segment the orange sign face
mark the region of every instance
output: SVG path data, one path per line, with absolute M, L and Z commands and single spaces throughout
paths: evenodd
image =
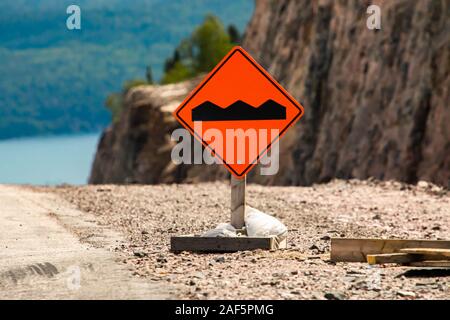
M 240 47 L 234 47 L 211 72 L 191 93 L 175 111 L 174 115 L 180 123 L 194 135 L 219 161 L 223 163 L 234 176 L 242 178 L 256 165 L 258 161 L 285 132 L 291 126 L 304 115 L 303 107 L 297 102 L 244 50 Z

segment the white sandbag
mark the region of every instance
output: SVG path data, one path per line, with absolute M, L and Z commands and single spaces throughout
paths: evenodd
M 202 233 L 202 237 L 237 237 L 236 230 L 230 223 L 220 223 L 216 228 L 208 231 L 203 234 Z
M 286 232 L 287 232 L 287 227 L 281 222 L 277 219 L 269 215 L 249 206 L 246 206 L 245 227 L 246 225 L 247 236 L 252 237 L 259 237 L 278 236 Z

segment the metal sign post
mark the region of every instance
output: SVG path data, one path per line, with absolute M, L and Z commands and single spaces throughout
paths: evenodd
M 246 200 L 245 196 L 246 190 L 246 176 L 242 179 L 238 179 L 231 174 L 231 224 L 234 228 L 238 229 L 242 229 L 245 224 L 245 212 Z

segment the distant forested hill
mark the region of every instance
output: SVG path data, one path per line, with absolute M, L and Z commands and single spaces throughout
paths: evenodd
M 98 130 L 110 122 L 110 115 L 104 107 L 104 101 L 108 93 L 119 90 L 126 79 L 145 78 L 146 66 L 151 65 L 154 78 L 159 79 L 165 59 L 171 55 L 175 46 L 197 26 L 201 23 L 207 13 L 211 13 L 219 17 L 225 25 L 235 24 L 242 32 L 253 11 L 253 0 L 235 0 L 231 1 L 215 0 L 135 0 L 131 1 L 107 0 L 80 0 L 76 1 L 56 0 L 8 0 L 0 2 L 0 139 L 31 135 L 79 132 Z M 71 31 L 66 28 L 66 7 L 71 4 L 78 4 L 81 8 L 82 29 Z

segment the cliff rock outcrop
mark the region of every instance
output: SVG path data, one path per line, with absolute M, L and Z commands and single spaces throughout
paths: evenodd
M 181 127 L 172 115 L 172 113 L 189 93 L 200 81 L 202 77 L 176 84 L 160 86 L 140 86 L 130 89 L 124 96 L 123 110 L 117 123 L 113 124 L 103 132 L 98 147 L 90 177 L 89 182 L 94 184 L 103 183 L 127 183 L 148 184 L 214 180 L 226 177 L 227 173 L 225 169 L 220 166 L 192 165 L 175 165 L 171 160 L 171 154 L 172 148 L 177 142 L 171 140 L 171 135 L 174 130 Z
M 390 1 L 374 2 L 381 7 L 381 30 L 369 30 L 366 25 L 368 1 L 306 1 L 260 1 L 248 29 L 244 46 L 306 107 L 305 117 L 298 123 L 291 145 L 282 147 L 292 150 L 290 162 L 276 178 L 277 182 L 291 184 L 307 184 L 329 180 L 334 177 L 343 178 L 365 178 L 372 176 L 381 179 L 394 179 L 411 182 L 421 179 L 447 184 L 450 174 L 450 32 L 450 2 L 446 0 Z
M 269 184 L 307 185 L 336 178 L 363 178 L 394 179 L 411 183 L 423 179 L 448 186 L 450 174 L 450 1 L 444 0 L 388 1 L 280 0 L 276 1 L 262 0 L 257 2 L 254 15 L 247 29 L 243 45 L 305 108 L 305 116 L 281 140 L 280 172 L 274 176 L 260 176 L 257 171 L 252 172 L 249 180 Z M 175 106 L 188 93 L 190 85 L 186 83 L 164 87 L 140 87 L 129 92 L 123 115 L 119 123 L 106 131 L 101 141 L 91 177 L 92 183 L 119 182 L 136 182 L 151 183 L 189 180 L 198 175 L 201 181 L 226 176 L 226 172 L 216 166 L 184 166 L 174 169 L 170 159 L 168 135 L 175 125 L 164 103 Z M 381 30 L 369 30 L 366 25 L 367 16 L 366 9 L 373 2 L 381 7 Z M 183 87 L 176 99 L 164 102 L 162 91 L 176 90 L 177 86 Z

